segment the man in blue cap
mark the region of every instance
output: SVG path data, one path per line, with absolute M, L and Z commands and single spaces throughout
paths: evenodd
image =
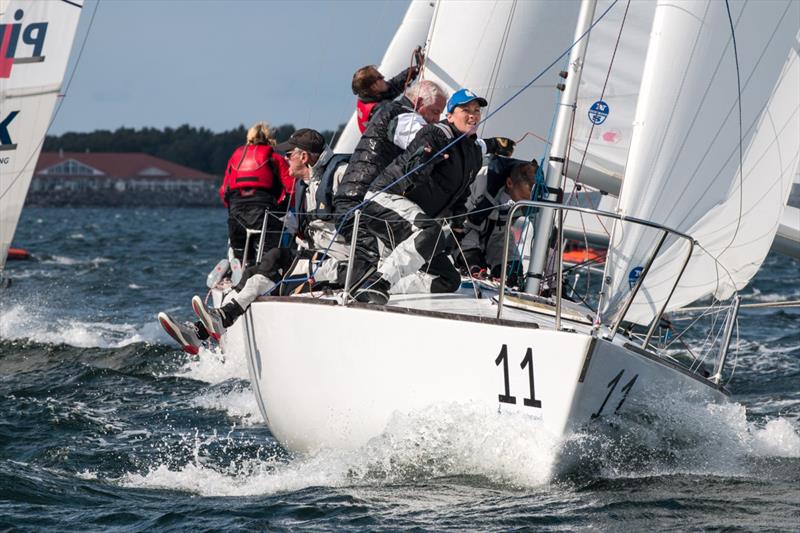
M 425 273 L 428 292 L 453 292 L 460 286 L 460 276 L 447 254 L 441 218 L 448 217 L 456 227 L 462 224 L 471 184 L 482 165 L 482 150 L 475 133 L 481 119 L 481 108 L 487 106 L 487 101 L 466 89 L 460 89 L 448 99 L 446 120 L 422 127 L 405 151 L 393 160 L 372 183 L 363 210 L 366 229 L 392 250 L 378 269 L 359 284 L 355 296 L 358 301 L 385 304 L 389 298 L 389 292 L 402 278 L 421 271 Z M 357 259 L 363 262 L 374 262 L 378 250 L 365 250 Z M 513 150 L 513 141 L 496 137 L 481 142 L 510 144 L 509 151 Z M 489 152 L 495 152 L 503 147 L 487 146 Z

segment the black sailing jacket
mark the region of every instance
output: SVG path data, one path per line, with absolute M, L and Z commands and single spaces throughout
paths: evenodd
M 482 152 L 473 135 L 463 137 L 434 160 L 398 182 L 394 182 L 424 162 L 428 162 L 432 156 L 461 135 L 446 119 L 438 123 L 425 126 L 418 133 L 405 152 L 395 158 L 373 182 L 369 191 L 379 191 L 392 184 L 385 192 L 404 196 L 414 202 L 430 217 L 458 215 L 465 213 L 465 205 L 470 193 L 470 186 L 482 164 Z M 443 154 L 448 156 L 445 160 Z
M 380 172 L 395 158 L 403 151 L 393 143 L 391 128 L 393 121 L 398 115 L 414 111 L 412 103 L 404 96 L 382 106 L 376 115 L 374 115 L 357 145 L 350 159 L 348 167 L 338 187 L 334 201 L 337 211 L 345 211 L 362 201 L 371 183 Z

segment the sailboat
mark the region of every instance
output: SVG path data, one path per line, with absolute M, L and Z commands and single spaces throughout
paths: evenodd
M 61 88 L 83 4 L 83 0 L 62 0 L 43 2 L 31 2 L 20 0 L 0 0 L 0 281 L 5 279 L 3 273 L 9 248 L 17 225 L 29 186 Z
M 465 404 L 484 417 L 507 417 L 508 424 L 531 423 L 559 440 L 608 416 L 635 408 L 647 414 L 651 401 L 675 396 L 703 404 L 727 402 L 726 363 L 739 305 L 737 293 L 757 271 L 768 252 L 800 160 L 800 62 L 797 39 L 800 4 L 791 0 L 759 3 L 678 0 L 638 2 L 584 0 L 578 2 L 436 2 L 426 41 L 427 54 L 423 75 L 453 90 L 465 85 L 490 100 L 480 135 L 522 138 L 526 132 L 545 133 L 519 142 L 517 154 L 525 158 L 546 154 L 547 191 L 541 199 L 516 203 L 515 210 L 531 210 L 535 231 L 524 291 L 510 290 L 503 278 L 497 292 L 471 285 L 454 294 L 394 294 L 385 306 L 354 303 L 347 294 L 260 298 L 225 336 L 243 346 L 258 407 L 273 435 L 289 450 L 357 449 L 383 433 L 393 416 L 433 408 L 446 411 Z M 583 299 L 569 298 L 561 250 L 565 214 L 602 219 L 610 235 L 606 269 Z M 614 212 L 559 203 L 556 193 L 566 176 L 625 176 Z M 696 348 L 679 343 L 688 337 L 673 330 L 668 313 L 698 300 L 714 318 Z M 574 125 L 583 120 L 615 129 L 607 144 L 574 142 L 596 135 L 590 125 L 584 135 Z M 628 115 L 613 119 L 616 107 L 632 106 Z M 560 459 L 556 454 L 551 466 L 556 473 Z M 619 80 L 613 64 L 623 65 Z M 545 110 L 558 108 L 556 120 Z

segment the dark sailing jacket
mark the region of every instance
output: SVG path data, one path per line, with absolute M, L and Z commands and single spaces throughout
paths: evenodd
M 404 113 L 413 112 L 413 104 L 404 96 L 385 105 L 369 124 L 353 152 L 347 169 L 338 188 L 334 201 L 337 211 L 344 212 L 361 202 L 375 177 L 394 159 L 404 151 L 393 143 L 392 126 L 396 117 Z
M 383 93 L 375 97 L 359 97 L 357 100 L 357 124 L 360 132 L 363 134 L 367 128 L 369 122 L 372 117 L 377 115 L 381 108 L 398 97 L 404 90 L 406 82 L 410 82 L 413 78 L 409 78 L 409 69 L 405 69 L 387 82 L 389 89 Z
M 423 166 L 402 180 L 396 181 L 423 163 L 430 161 L 432 156 L 461 135 L 446 119 L 438 123 L 426 126 L 420 130 L 405 152 L 394 159 L 372 183 L 369 191 L 376 192 L 388 187 L 386 192 L 403 196 L 416 203 L 430 217 L 457 215 L 465 213 L 465 205 L 470 193 L 470 186 L 482 164 L 482 150 L 476 142 L 476 135 L 465 136 L 431 162 Z M 443 159 L 445 153 L 448 157 Z

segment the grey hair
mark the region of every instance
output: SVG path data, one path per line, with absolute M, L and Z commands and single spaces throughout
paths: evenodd
M 434 82 L 427 80 L 423 80 L 406 89 L 404 94 L 412 103 L 416 104 L 416 99 L 421 99 L 421 106 L 425 107 L 432 105 L 440 98 L 447 99 L 447 94 L 439 85 Z

